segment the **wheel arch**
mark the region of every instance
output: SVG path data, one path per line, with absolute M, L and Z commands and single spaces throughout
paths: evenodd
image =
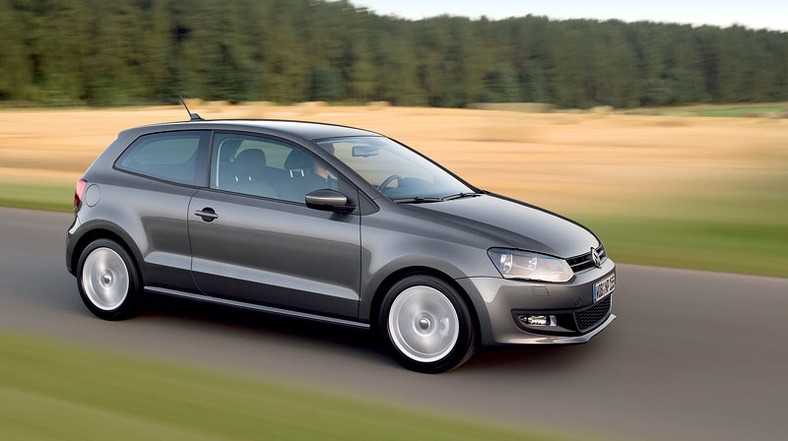
M 79 259 L 82 253 L 89 244 L 99 239 L 109 239 L 119 244 L 133 259 L 132 263 L 135 267 L 138 273 L 142 278 L 141 266 L 142 258 L 141 254 L 131 239 L 117 227 L 107 224 L 101 224 L 87 230 L 76 239 L 73 249 L 69 257 L 70 261 L 70 271 L 76 276 Z
M 477 339 L 481 337 L 481 326 L 477 309 L 476 304 L 467 292 L 451 277 L 447 274 L 435 268 L 424 266 L 411 266 L 399 269 L 386 276 L 380 284 L 375 289 L 368 313 L 370 324 L 373 330 L 379 329 L 379 325 L 378 320 L 384 297 L 391 287 L 398 281 L 410 276 L 421 275 L 432 276 L 448 284 L 455 289 L 465 302 L 469 309 L 473 320 L 474 329 Z

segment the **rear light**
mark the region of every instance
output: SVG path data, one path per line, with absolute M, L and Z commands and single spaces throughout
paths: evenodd
M 83 179 L 77 180 L 76 187 L 74 197 L 74 208 L 76 211 L 79 207 L 85 190 L 87 186 L 87 181 Z

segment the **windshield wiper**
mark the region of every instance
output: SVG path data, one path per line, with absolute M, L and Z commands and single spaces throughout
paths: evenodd
M 415 198 L 410 198 L 394 199 L 393 201 L 397 203 L 416 204 L 420 203 L 424 203 L 441 202 L 442 200 L 441 198 L 427 197 L 413 197 Z
M 480 193 L 470 192 L 463 192 L 459 193 L 450 195 L 440 198 L 441 201 L 446 201 L 463 198 L 481 196 L 481 194 Z

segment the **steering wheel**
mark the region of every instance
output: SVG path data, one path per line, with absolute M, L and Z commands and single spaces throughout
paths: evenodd
M 381 191 L 385 189 L 391 182 L 395 181 L 395 180 L 399 182 L 403 178 L 399 175 L 395 174 L 393 174 L 384 179 L 381 184 L 377 186 L 378 190 Z

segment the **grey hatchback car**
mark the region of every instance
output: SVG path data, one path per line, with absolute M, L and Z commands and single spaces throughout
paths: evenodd
M 465 363 L 480 345 L 585 343 L 613 322 L 612 297 L 616 280 L 615 266 L 596 236 L 580 224 L 537 207 L 478 189 L 407 146 L 374 132 L 342 126 L 296 121 L 195 119 L 188 122 L 160 124 L 125 130 L 95 161 L 76 184 L 74 221 L 67 232 L 66 263 L 87 308 L 102 319 L 116 320 L 132 316 L 144 294 L 161 294 L 377 331 L 398 361 L 409 369 L 431 373 L 447 371 Z

